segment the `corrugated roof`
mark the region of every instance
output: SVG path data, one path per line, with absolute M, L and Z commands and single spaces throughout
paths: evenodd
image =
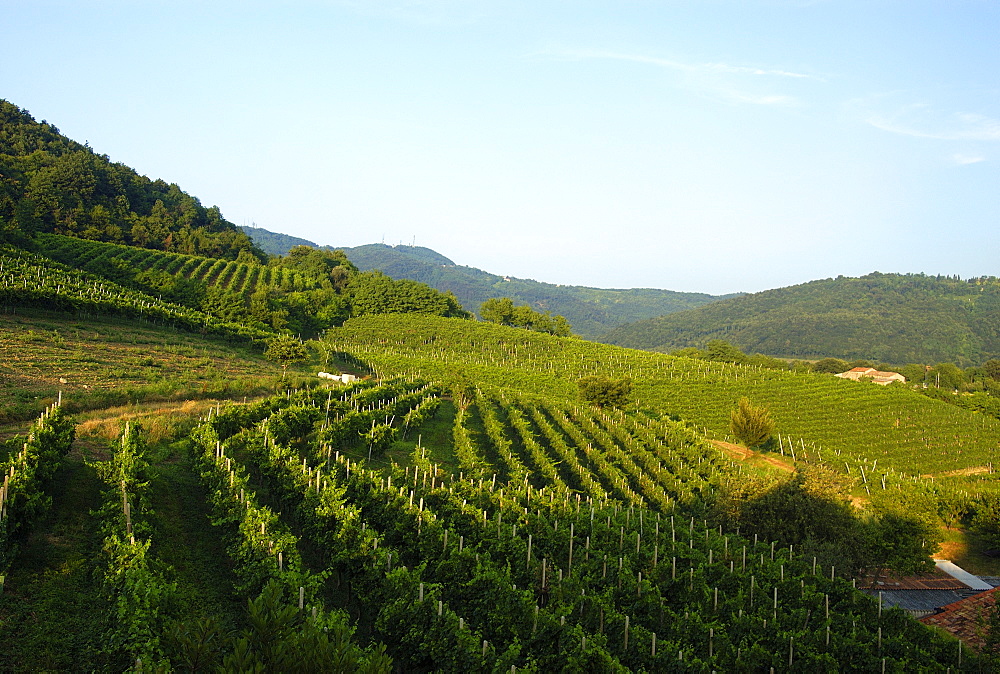
M 883 606 L 890 607 L 894 606 L 912 613 L 923 615 L 933 612 L 943 607 L 958 601 L 962 597 L 954 590 L 940 590 L 918 589 L 881 591 L 866 589 L 865 592 L 878 598 L 881 593 L 881 599 Z

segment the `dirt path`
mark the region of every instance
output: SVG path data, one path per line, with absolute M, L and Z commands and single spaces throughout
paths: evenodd
M 752 460 L 766 464 L 771 467 L 789 473 L 794 472 L 794 467 L 774 457 L 758 453 L 736 444 L 715 440 L 709 441 L 715 446 L 726 453 L 742 461 Z

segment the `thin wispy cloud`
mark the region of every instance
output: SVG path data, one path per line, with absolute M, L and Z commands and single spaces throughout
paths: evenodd
M 954 141 L 1000 141 L 1000 119 L 979 113 L 957 112 L 944 112 L 937 106 L 924 102 L 900 104 L 892 100 L 899 96 L 888 94 L 883 96 L 877 96 L 857 103 L 863 112 L 865 122 L 878 129 L 892 133 L 926 139 Z
M 722 74 L 742 74 L 760 76 L 768 76 L 822 80 L 813 75 L 780 69 L 772 69 L 715 62 L 699 63 L 690 63 L 639 54 L 632 54 L 603 50 L 565 50 L 551 54 L 568 59 L 603 59 L 629 61 L 648 64 L 687 73 Z
M 819 77 L 811 74 L 782 69 L 721 62 L 690 62 L 640 54 L 606 50 L 582 49 L 564 49 L 542 53 L 546 57 L 564 60 L 580 61 L 589 60 L 609 60 L 635 63 L 652 66 L 677 73 L 682 76 L 685 86 L 729 103 L 782 107 L 791 107 L 799 105 L 799 98 L 783 93 L 752 91 L 766 81 L 797 80 L 824 81 Z
M 951 155 L 951 161 L 955 164 L 961 166 L 978 163 L 986 161 L 986 157 L 979 155 L 970 155 L 959 153 Z

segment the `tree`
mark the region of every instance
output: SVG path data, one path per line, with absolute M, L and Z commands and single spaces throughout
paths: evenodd
M 833 564 L 839 570 L 849 573 L 863 564 L 861 551 L 856 544 L 863 528 L 849 500 L 849 483 L 845 478 L 822 466 L 814 466 L 798 470 L 786 480 L 775 484 L 769 480 L 763 483 L 741 479 L 732 496 L 736 502 L 729 507 L 737 516 L 741 528 L 749 534 L 758 534 L 783 546 L 794 545 L 796 550 L 807 551 L 828 565 Z
M 986 376 L 994 380 L 1000 381 L 1000 360 L 995 359 L 991 359 L 984 362 L 982 368 Z
M 873 576 L 872 587 L 876 587 L 881 577 L 888 571 L 900 576 L 933 570 L 932 556 L 942 541 L 936 495 L 914 491 L 882 490 L 872 494 L 868 510 L 869 515 L 864 534 L 857 542 L 866 554 L 865 568 Z
M 569 336 L 571 332 L 571 326 L 564 316 L 557 315 L 553 316 L 550 312 L 542 312 L 536 311 L 527 305 L 514 305 L 513 300 L 507 297 L 501 298 L 490 298 L 484 301 L 480 308 L 480 316 L 485 321 L 513 327 L 518 327 L 559 336 Z
M 287 335 L 282 335 L 269 341 L 268 346 L 264 354 L 265 358 L 281 365 L 283 369 L 282 380 L 284 380 L 288 365 L 305 360 L 308 354 L 304 345 L 296 339 Z
M 348 291 L 351 296 L 354 315 L 402 313 L 414 313 L 447 317 L 470 318 L 472 315 L 462 309 L 454 298 L 438 291 L 423 283 L 408 279 L 395 280 L 379 271 L 374 270 L 354 275 L 349 284 Z
M 715 339 L 709 341 L 706 345 L 706 358 L 711 361 L 737 363 L 743 363 L 746 359 L 746 355 L 736 347 L 727 341 L 719 339 Z
M 826 373 L 835 374 L 844 372 L 850 369 L 848 363 L 842 359 L 834 358 L 824 358 L 813 364 L 812 371 L 818 373 Z
M 774 432 L 775 424 L 768 409 L 762 406 L 753 406 L 748 397 L 741 397 L 736 408 L 731 413 L 731 431 L 746 447 L 751 448 L 764 444 Z
M 480 308 L 480 315 L 484 321 L 496 323 L 503 325 L 513 325 L 514 306 L 513 301 L 509 298 L 490 298 L 484 301 Z
M 627 377 L 619 379 L 613 379 L 605 376 L 594 375 L 584 377 L 577 381 L 582 398 L 602 409 L 607 407 L 622 408 L 629 403 L 633 387 L 631 379 Z

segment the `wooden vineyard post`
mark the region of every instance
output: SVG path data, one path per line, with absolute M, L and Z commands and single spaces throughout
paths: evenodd
M 568 563 L 567 576 L 572 574 L 573 555 L 574 533 L 574 523 L 571 523 L 569 544 L 568 557 Z

